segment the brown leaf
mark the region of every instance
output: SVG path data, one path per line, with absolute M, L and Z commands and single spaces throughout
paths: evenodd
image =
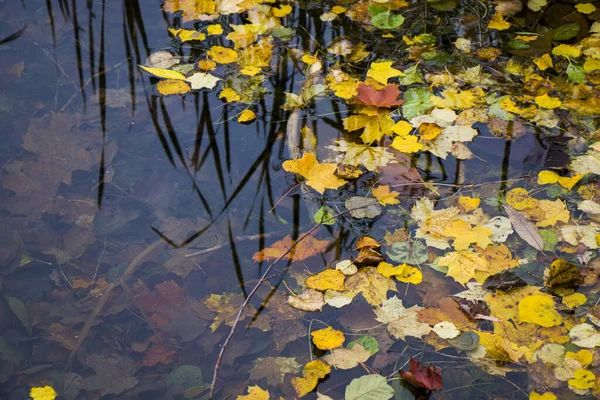
M 432 365 L 428 367 L 419 367 L 419 361 L 415 360 L 411 357 L 410 360 L 410 371 L 405 371 L 401 370 L 400 373 L 401 378 L 419 387 L 435 391 L 443 389 L 443 386 L 441 373 L 441 369 L 437 368 Z
M 170 350 L 164 346 L 159 345 L 157 346 L 153 346 L 146 354 L 142 362 L 142 366 L 149 367 L 153 366 L 157 364 L 163 364 L 167 365 L 174 361 L 173 359 L 177 353 L 177 349 L 172 349 Z
M 327 247 L 330 241 L 314 239 L 314 236 L 310 235 L 301 240 L 289 253 L 284 254 L 291 249 L 295 242 L 291 240 L 291 235 L 287 235 L 284 239 L 276 242 L 270 247 L 262 250 L 254 254 L 253 259 L 255 261 L 261 262 L 267 260 L 275 260 L 285 254 L 282 259 L 296 261 L 302 261 L 316 254 L 322 253 Z

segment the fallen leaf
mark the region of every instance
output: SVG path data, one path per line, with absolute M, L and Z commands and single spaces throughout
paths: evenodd
M 182 74 L 178 72 L 169 69 L 150 67 L 139 65 L 143 70 L 157 77 L 165 79 L 182 80 L 184 81 L 188 79 Z
M 402 104 L 405 100 L 399 100 L 398 97 L 401 93 L 401 92 L 396 85 L 388 85 L 379 91 L 371 86 L 361 82 L 357 87 L 358 94 L 356 98 L 368 106 L 388 108 Z
M 188 93 L 191 90 L 189 85 L 185 82 L 181 80 L 167 79 L 158 82 L 156 86 L 158 92 L 162 95 L 175 95 L 173 94 L 179 95 Z
M 301 365 L 297 363 L 295 357 L 267 357 L 265 358 L 257 358 L 254 362 L 254 366 L 250 371 L 250 379 L 257 381 L 265 377 L 269 385 L 275 387 L 284 383 L 285 374 L 295 374 L 300 370 Z
M 283 256 L 282 259 L 296 261 L 302 261 L 316 254 L 323 253 L 328 246 L 329 241 L 325 240 L 319 240 L 310 235 L 305 237 L 294 246 L 295 241 L 292 241 L 291 236 L 287 235 L 285 238 L 276 242 L 270 247 L 264 249 L 254 254 L 252 259 L 255 261 L 260 262 L 267 260 L 275 260 Z
M 528 221 L 526 216 L 510 207 L 505 204 L 504 208 L 517 234 L 530 245 L 536 249 L 542 251 L 544 247 L 543 239 L 535 223 Z
M 384 277 L 377 272 L 376 268 L 371 267 L 367 267 L 346 279 L 346 291 L 353 294 L 357 294 L 361 293 L 367 302 L 373 306 L 377 306 L 381 304 L 386 300 L 388 290 L 396 290 L 396 286 L 393 280 Z
M 312 289 L 308 289 L 299 295 L 288 297 L 288 303 L 293 307 L 297 309 L 309 312 L 316 311 L 321 311 L 325 303 L 323 293 Z
M 208 89 L 212 89 L 216 86 L 217 82 L 221 80 L 221 79 L 217 77 L 207 73 L 197 72 L 185 79 L 191 84 L 192 89 L 196 90 L 205 88 Z
M 54 400 L 57 396 L 56 390 L 50 386 L 45 386 L 43 387 L 35 387 L 31 388 L 29 395 L 33 400 Z
M 390 191 L 390 187 L 387 185 L 381 185 L 376 188 L 372 189 L 373 196 L 375 197 L 380 204 L 384 206 L 388 205 L 392 205 L 399 204 L 400 202 L 397 197 L 401 194 L 395 191 Z
M 432 365 L 428 367 L 421 367 L 419 361 L 415 360 L 411 357 L 409 361 L 410 363 L 410 370 L 408 371 L 400 370 L 400 374 L 401 378 L 419 387 L 434 391 L 442 390 L 443 388 L 441 369 L 437 368 Z
M 350 348 L 336 348 L 331 351 L 331 353 L 323 357 L 323 361 L 336 368 L 345 370 L 353 368 L 357 366 L 361 363 L 365 362 L 371 357 L 372 353 L 364 348 L 361 344 L 356 344 Z
M 263 389 L 256 385 L 254 386 L 248 387 L 248 394 L 246 395 L 238 395 L 235 400 L 269 400 L 270 398 L 269 392 Z
M 389 79 L 394 77 L 403 76 L 403 72 L 392 67 L 393 61 L 385 61 L 387 62 L 380 61 L 382 62 L 375 62 L 371 63 L 370 68 L 367 72 L 367 76 L 372 78 L 383 85 L 387 85 Z
M 337 169 L 337 164 L 329 163 L 319 163 L 315 156 L 310 153 L 304 153 L 303 158 L 296 160 L 288 160 L 283 163 L 283 169 L 288 172 L 296 173 L 302 176 L 306 179 L 306 184 L 314 189 L 322 195 L 326 189 L 337 189 L 346 183 L 346 181 L 335 176 L 334 173 Z
M 423 337 L 431 332 L 431 328 L 428 324 L 418 321 L 418 312 L 424 308 L 417 305 L 413 306 L 407 309 L 403 306 L 402 301 L 394 296 L 382 302 L 381 306 L 375 309 L 376 320 L 380 322 L 388 325 L 388 331 L 394 338 L 406 340 L 406 336 L 413 336 L 419 338 Z
M 323 378 L 331 372 L 331 367 L 320 360 L 314 360 L 305 365 L 302 372 L 303 377 L 295 377 L 291 379 L 291 384 L 294 388 L 299 398 L 300 398 L 311 392 L 317 386 L 318 380 Z
M 334 349 L 343 345 L 345 338 L 344 334 L 340 331 L 334 330 L 331 326 L 323 329 L 317 330 L 311 332 L 312 340 L 316 347 L 322 350 L 329 350 Z
M 519 302 L 519 317 L 522 322 L 530 322 L 545 327 L 550 327 L 559 325 L 562 323 L 562 319 L 559 313 L 555 309 L 555 305 L 554 301 L 546 296 L 539 296 L 535 295 L 526 297 Z

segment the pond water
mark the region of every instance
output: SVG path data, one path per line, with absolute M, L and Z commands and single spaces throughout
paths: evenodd
M 320 196 L 305 196 L 295 176 L 283 170 L 282 163 L 292 158 L 285 138 L 290 112 L 283 109 L 287 93 L 298 93 L 305 79 L 303 67 L 282 48 L 275 51 L 264 85 L 268 95 L 253 104 L 257 119 L 249 125 L 236 121 L 245 104 L 227 103 L 218 98 L 219 90 L 196 91 L 186 95 L 160 96 L 155 86 L 158 80 L 138 69 L 152 53 L 166 49 L 179 58 L 195 60 L 212 45 L 225 45 L 221 35 L 195 45 L 178 42 L 166 29 L 183 25 L 181 16 L 163 11 L 160 2 L 38 0 L 0 3 L 0 123 L 3 135 L 0 152 L 0 217 L 4 227 L 0 233 L 0 371 L 1 399 L 27 399 L 31 387 L 51 386 L 65 399 L 159 399 L 206 398 L 219 353 L 240 305 L 270 265 L 252 260 L 255 253 L 290 234 L 293 239 L 314 228 L 313 214 L 322 204 Z M 325 251 L 300 262 L 281 261 L 270 272 L 268 282 L 260 287 L 220 363 L 215 399 L 235 398 L 256 382 L 277 381 L 280 372 L 255 368 L 257 360 L 273 357 L 295 358 L 299 368 L 285 377 L 300 376 L 300 366 L 323 354 L 311 347 L 308 331 L 331 325 L 346 332 L 348 341 L 366 334 L 379 338 L 382 351 L 365 366 L 333 373 L 319 384 L 319 391 L 338 400 L 351 380 L 373 370 L 390 377 L 413 357 L 443 369 L 444 391 L 436 392 L 435 398 L 459 399 L 528 398 L 528 378 L 523 366 L 503 377 L 487 374 L 456 348 L 438 350 L 411 336 L 406 341 L 391 339 L 364 301 L 356 301 L 345 309 L 325 308 L 322 313 L 304 313 L 289 307 L 286 300 L 298 277 L 323 270 L 341 260 L 356 256 L 355 246 L 362 235 L 379 239 L 408 223 L 408 213 L 395 210 L 368 221 L 344 217 L 318 230 L 318 239 L 329 241 Z M 485 124 L 476 124 L 479 134 L 469 146 L 475 157 L 469 160 L 443 159 L 424 152 L 411 158 L 423 181 L 434 183 L 440 196 L 450 198 L 476 187 L 483 197 L 493 198 L 513 183 L 534 177 L 541 170 L 565 166 L 567 159 L 560 135 L 545 136 L 529 125 L 511 142 L 492 133 Z M 313 54 L 319 45 L 342 35 L 359 38 L 354 25 L 333 25 L 319 20 L 323 11 L 319 2 L 303 4 L 292 14 L 297 33 L 285 46 Z M 317 136 L 319 160 L 333 157 L 326 146 L 349 136 L 343 125 L 349 108 L 341 99 L 320 98 L 304 110 L 301 119 Z M 427 277 L 438 272 L 427 268 L 420 292 L 410 285 L 399 285 L 399 294 L 413 305 L 428 295 L 430 304 L 447 295 Z M 395 180 L 405 205 L 425 195 L 422 184 L 407 185 Z M 412 390 L 393 380 L 397 399 L 427 398 L 430 394 Z M 271 398 L 295 398 L 290 384 L 270 385 Z M 347 197 L 329 193 L 326 203 L 337 213 Z M 366 185 L 358 184 L 347 191 L 364 196 Z M 241 24 L 244 18 L 233 14 L 226 23 Z M 226 78 L 225 69 L 215 74 Z

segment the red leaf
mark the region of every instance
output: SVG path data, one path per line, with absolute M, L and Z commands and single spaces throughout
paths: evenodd
M 419 387 L 434 391 L 443 389 L 443 386 L 441 373 L 441 369 L 437 368 L 432 365 L 428 367 L 419 367 L 419 361 L 415 360 L 410 357 L 410 371 L 405 371 L 401 370 L 400 373 L 401 378 Z
M 151 348 L 146 354 L 142 363 L 142 366 L 150 367 L 160 363 L 168 365 L 172 362 L 177 350 L 169 350 L 165 347 L 160 345 Z
M 401 92 L 398 87 L 392 84 L 388 85 L 382 89 L 378 90 L 364 83 L 360 83 L 357 88 L 358 92 L 357 99 L 366 104 L 364 105 L 388 108 L 402 104 L 405 101 L 397 99 Z

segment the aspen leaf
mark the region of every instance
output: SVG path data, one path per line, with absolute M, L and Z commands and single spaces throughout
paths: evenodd
M 585 390 L 592 389 L 596 387 L 596 377 L 593 372 L 585 369 L 578 369 L 574 371 L 573 378 L 568 380 L 569 387 L 581 390 Z
M 399 266 L 393 266 L 392 264 L 385 262 L 380 262 L 377 267 L 377 272 L 386 278 L 389 278 L 397 275 L 401 275 L 403 273 L 404 269 L 404 268 L 408 266 L 407 264 L 397 265 Z
M 406 136 L 413 130 L 413 126 L 409 123 L 407 121 L 401 120 L 397 122 L 391 128 L 392 132 L 401 137 Z
M 468 196 L 460 196 L 458 199 L 457 204 L 459 208 L 465 212 L 469 212 L 474 210 L 478 208 L 480 204 L 481 200 L 480 198 L 475 198 Z
M 288 160 L 283 163 L 283 169 L 288 172 L 296 173 L 302 176 L 306 179 L 306 184 L 322 194 L 324 193 L 325 189 L 337 189 L 346 183 L 346 181 L 335 176 L 334 173 L 337 169 L 337 164 L 329 163 L 319 163 L 315 156 L 310 153 L 305 153 L 301 159 L 295 160 Z
M 372 78 L 383 85 L 387 85 L 389 79 L 394 77 L 403 76 L 405 74 L 401 71 L 392 67 L 392 61 L 386 62 L 381 61 L 381 62 L 372 62 L 370 68 L 367 72 L 367 76 Z
M 573 326 L 569 332 L 569 336 L 572 343 L 580 347 L 587 348 L 591 348 L 600 347 L 600 332 L 591 325 L 587 323 L 583 323 Z
M 345 340 L 345 337 L 343 333 L 330 327 L 328 327 L 323 329 L 317 330 L 311 332 L 312 340 L 316 347 L 322 350 L 330 350 L 342 346 Z
M 323 271 L 306 279 L 305 283 L 307 287 L 317 290 L 321 291 L 332 290 L 340 291 L 344 291 L 345 287 L 344 284 L 345 276 L 340 270 L 334 269 L 327 269 Z
M 168 30 L 172 35 L 176 37 L 182 42 L 194 41 L 195 40 L 201 41 L 207 38 L 204 33 L 195 30 L 185 29 L 179 29 L 169 28 Z
M 541 71 L 544 71 L 549 68 L 553 67 L 553 62 L 551 56 L 547 53 L 543 55 L 532 60 Z
M 400 275 L 396 275 L 395 278 L 399 281 L 405 283 L 418 284 L 422 282 L 423 278 L 422 272 L 418 268 L 408 265 L 406 265 Z
M 543 94 L 545 95 L 537 96 L 535 97 L 535 101 L 538 106 L 542 108 L 552 109 L 560 107 L 562 103 L 558 98 L 551 97 L 547 94 Z
M 417 152 L 423 149 L 423 144 L 418 143 L 418 136 L 406 135 L 408 136 L 396 136 L 390 146 L 403 153 L 408 153 L 408 154 Z
M 582 305 L 586 303 L 587 299 L 587 298 L 584 294 L 580 293 L 572 293 L 562 298 L 562 303 L 568 307 L 568 308 L 573 309 Z
M 424 308 L 417 305 L 413 306 L 407 309 L 403 305 L 401 300 L 394 296 L 382 302 L 381 306 L 375 309 L 376 320 L 388 325 L 388 331 L 394 338 L 405 340 L 406 336 L 411 336 L 420 338 L 430 333 L 432 328 L 429 325 L 418 320 L 418 312 Z
M 157 83 L 156 87 L 158 92 L 162 95 L 172 95 L 176 94 L 178 95 L 187 93 L 191 90 L 189 85 L 185 82 L 181 80 L 168 79 L 162 80 Z
M 290 5 L 285 4 L 278 7 L 272 7 L 271 10 L 273 16 L 278 17 L 278 18 L 283 17 L 291 13 L 293 9 Z
M 513 209 L 521 211 L 520 210 L 537 207 L 538 203 L 538 200 L 530 197 L 526 189 L 522 188 L 515 188 L 506 193 L 506 201 Z
M 528 322 L 545 327 L 550 327 L 559 325 L 562 323 L 562 319 L 559 313 L 555 309 L 555 304 L 551 297 L 537 295 L 533 295 L 524 298 L 519 303 L 519 317 L 522 322 Z
M 246 109 L 240 113 L 240 114 L 238 118 L 238 122 L 242 123 L 249 122 L 257 118 L 255 114 L 252 110 Z
M 348 348 L 336 348 L 330 351 L 331 353 L 323 357 L 323 361 L 330 365 L 334 366 L 336 368 L 345 370 L 353 368 L 367 361 L 372 354 L 359 343 L 355 343 L 352 347 L 348 346 Z
M 178 72 L 168 69 L 148 67 L 140 65 L 138 66 L 143 69 L 143 70 L 157 77 L 165 79 L 184 80 L 188 79 L 182 74 Z
M 220 35 L 223 33 L 223 29 L 221 25 L 219 24 L 213 24 L 208 26 L 207 27 L 207 34 L 210 35 Z
M 42 387 L 35 387 L 31 388 L 29 395 L 34 400 L 54 400 L 57 396 L 57 394 L 55 390 L 50 386 L 46 386 Z
M 317 386 L 318 380 L 323 378 L 331 372 L 331 367 L 320 360 L 314 360 L 305 365 L 302 372 L 303 378 L 295 377 L 291 379 L 291 383 L 295 390 L 298 397 L 302 397 L 312 391 Z
M 235 102 L 240 100 L 240 95 L 231 88 L 224 88 L 219 95 L 220 100 L 221 99 L 225 99 L 227 103 L 231 102 Z
M 443 321 L 438 323 L 433 326 L 432 331 L 436 333 L 440 338 L 445 339 L 449 339 L 456 338 L 461 333 L 452 322 Z
M 510 28 L 511 24 L 509 22 L 505 21 L 502 14 L 498 12 L 496 12 L 493 18 L 492 18 L 488 24 L 488 28 L 498 30 L 505 30 L 509 28 Z
M 235 62 L 238 58 L 238 53 L 236 50 L 228 48 L 221 46 L 213 46 L 208 50 L 206 54 L 210 57 L 216 62 L 220 64 L 229 64 Z
M 557 56 L 561 56 L 567 58 L 576 58 L 580 56 L 581 54 L 581 49 L 575 46 L 564 44 L 560 44 L 552 49 L 552 54 Z
M 597 9 L 592 3 L 581 3 L 574 5 L 577 10 L 577 11 L 583 14 L 590 14 L 594 13 Z

